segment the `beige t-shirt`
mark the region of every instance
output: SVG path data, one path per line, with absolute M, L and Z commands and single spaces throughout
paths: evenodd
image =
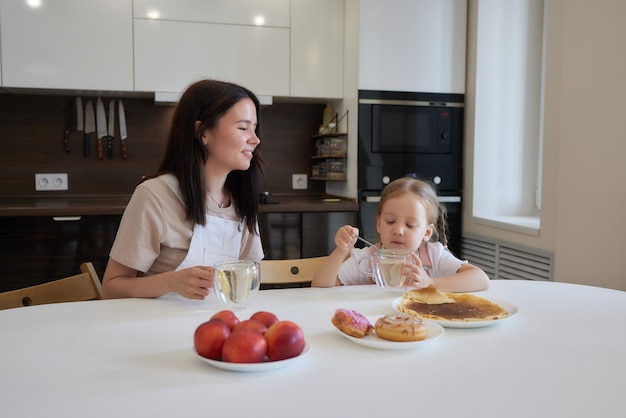
M 124 212 L 110 255 L 115 261 L 149 275 L 175 270 L 187 254 L 193 232 L 193 222 L 185 220 L 184 205 L 171 188 L 157 177 L 145 181 L 136 188 Z M 242 238 L 240 258 L 258 261 L 264 257 L 260 236 L 249 232 L 244 224 L 242 224 Z M 208 206 L 209 214 L 229 220 L 238 220 L 233 205 L 223 209 L 209 200 Z

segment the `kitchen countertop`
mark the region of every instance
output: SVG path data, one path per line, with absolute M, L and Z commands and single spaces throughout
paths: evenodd
M 122 215 L 131 195 L 92 195 L 86 196 L 40 197 L 36 196 L 28 197 L 16 197 L 0 198 L 0 216 L 6 217 L 15 216 L 70 216 L 93 215 Z M 352 199 L 338 198 L 330 196 L 310 195 L 285 195 L 272 196 L 268 200 L 268 204 L 261 205 L 261 213 L 306 212 L 350 212 L 358 210 L 358 204 Z

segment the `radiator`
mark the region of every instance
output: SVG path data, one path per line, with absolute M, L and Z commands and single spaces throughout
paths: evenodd
M 483 238 L 463 236 L 461 240 L 461 258 L 483 269 L 491 279 L 528 280 L 534 280 L 549 281 L 553 280 L 553 270 L 554 254 L 549 252 Z

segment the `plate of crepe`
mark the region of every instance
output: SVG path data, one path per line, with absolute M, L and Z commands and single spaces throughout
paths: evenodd
M 431 287 L 424 290 L 413 290 L 405 292 L 402 296 L 393 300 L 392 306 L 397 312 L 407 315 L 417 316 L 423 319 L 432 320 L 446 328 L 476 328 L 490 326 L 512 317 L 517 314 L 519 308 L 505 301 L 485 298 L 467 293 L 443 293 Z

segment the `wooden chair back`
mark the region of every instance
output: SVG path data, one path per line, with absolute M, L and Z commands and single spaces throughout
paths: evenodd
M 100 280 L 91 262 L 87 262 L 80 265 L 81 274 L 21 289 L 0 293 L 0 309 L 4 309 L 35 305 L 54 303 L 102 299 L 102 289 Z
M 329 256 L 315 257 L 299 259 L 275 260 L 260 260 L 261 285 L 274 285 L 270 287 L 278 287 L 275 285 L 306 284 L 310 284 L 315 273 L 326 260 Z

